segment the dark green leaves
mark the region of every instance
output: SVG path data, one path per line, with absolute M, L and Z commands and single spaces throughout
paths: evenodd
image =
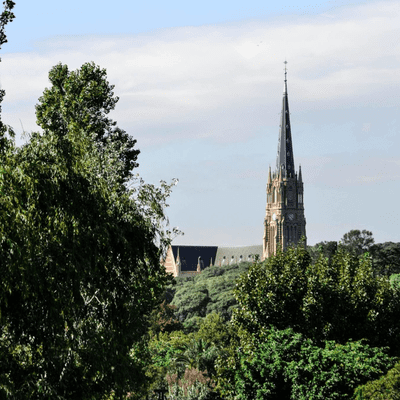
M 164 206 L 172 185 L 157 188 L 141 183 L 135 192 L 126 187 L 127 181 L 132 175 L 138 153 L 134 148 L 135 141 L 105 116 L 117 102 L 103 70 L 91 63 L 70 74 L 66 66 L 58 65 L 50 72 L 51 88 L 46 90 L 37 107 L 37 115 L 44 132 L 31 134 L 30 141 L 18 149 L 10 146 L 1 159 L 0 190 L 0 250 L 1 270 L 0 303 L 1 317 L 0 352 L 3 356 L 0 365 L 0 376 L 7 374 L 8 380 L 0 388 L 3 394 L 9 392 L 16 398 L 100 398 L 114 391 L 115 398 L 121 398 L 131 391 L 139 392 L 145 382 L 142 358 L 131 356 L 132 346 L 139 347 L 147 330 L 147 317 L 159 300 L 168 279 L 159 261 L 161 253 L 169 239 L 163 230 L 165 223 Z M 155 199 L 159 202 L 156 211 L 148 207 Z

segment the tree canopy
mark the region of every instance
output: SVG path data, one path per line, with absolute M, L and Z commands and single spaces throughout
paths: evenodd
M 176 283 L 168 288 L 169 293 L 172 297 L 171 304 L 176 307 L 175 315 L 183 324 L 187 330 L 197 330 L 200 322 L 207 315 L 213 313 L 217 313 L 227 321 L 231 318 L 233 310 L 237 305 L 233 292 L 237 278 L 244 272 L 248 270 L 250 263 L 242 262 L 243 263 L 233 265 L 208 267 L 199 274 L 193 277 L 179 277 L 175 279 Z
M 400 292 L 396 288 L 392 288 L 387 278 L 374 276 L 371 259 L 367 256 L 360 258 L 339 248 L 330 263 L 323 256 L 314 264 L 310 264 L 310 256 L 304 248 L 298 247 L 269 258 L 264 263 L 251 266 L 247 274 L 242 275 L 235 288 L 235 295 L 239 304 L 235 318 L 251 332 L 256 333 L 260 327 L 268 327 L 272 325 L 280 329 L 291 328 L 318 342 L 333 340 L 343 344 L 350 340 L 367 339 L 372 346 L 389 346 L 396 354 L 400 349 L 397 343 L 397 338 L 400 332 L 400 323 L 398 317 L 400 310 Z
M 0 189 L 0 251 L 2 283 L 0 291 L 1 331 L 0 350 L 2 355 L 0 388 L 3 392 L 21 398 L 87 398 L 100 397 L 113 391 L 116 397 L 121 397 L 131 391 L 138 393 L 145 379 L 140 356 L 131 356 L 132 348 L 140 342 L 147 330 L 147 317 L 160 298 L 168 279 L 159 261 L 162 250 L 169 240 L 163 228 L 165 221 L 164 208 L 171 186 L 164 183 L 160 189 L 139 181 L 130 190 L 128 186 L 139 151 L 134 148 L 135 142 L 110 119 L 105 117 L 117 102 L 104 70 L 88 62 L 77 71 L 69 72 L 67 66 L 59 64 L 50 71 L 49 78 L 52 86 L 45 90 L 36 107 L 37 121 L 44 131 L 31 133 L 29 142 L 17 149 L 10 140 L 1 154 Z
M 374 243 L 374 240 L 372 232 L 365 230 L 360 231 L 356 229 L 357 230 L 352 230 L 345 234 L 341 240 L 342 244 L 347 247 L 347 250 L 359 256 L 369 251 L 371 247 Z
M 232 399 L 340 399 L 351 398 L 355 387 L 383 374 L 394 364 L 400 350 L 397 339 L 400 331 L 398 316 L 400 309 L 400 292 L 397 286 L 391 286 L 387 278 L 374 275 L 371 258 L 367 254 L 361 257 L 341 246 L 329 259 L 322 254 L 313 264 L 307 250 L 300 246 L 280 252 L 261 263 L 255 263 L 238 280 L 234 292 L 238 305 L 233 314 L 232 324 L 236 327 L 238 344 L 219 356 L 216 362 L 217 386 L 224 397 Z

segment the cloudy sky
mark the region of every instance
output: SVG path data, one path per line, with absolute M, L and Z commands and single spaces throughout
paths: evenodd
M 13 126 L 17 133 L 36 130 L 34 106 L 48 83 L 48 70 L 60 61 L 72 70 L 79 68 L 84 62 L 93 61 L 107 70 L 108 78 L 120 100 L 112 116 L 118 124 L 135 138 L 141 151 L 139 172 L 147 182 L 157 184 L 162 179 L 180 178 L 166 209 L 172 226 L 178 226 L 186 235 L 175 239 L 174 244 L 222 245 L 229 246 L 261 244 L 266 200 L 265 190 L 268 166 L 275 166 L 282 96 L 284 59 L 288 59 L 288 86 L 295 164 L 301 164 L 305 186 L 305 204 L 308 243 L 312 245 L 323 240 L 338 240 L 351 229 L 367 229 L 373 232 L 376 242 L 400 241 L 399 199 L 400 195 L 400 96 L 400 1 L 265 1 L 212 1 L 192 2 L 175 0 L 136 2 L 121 0 L 71 0 L 64 2 L 49 0 L 16 0 L 15 19 L 7 28 L 8 43 L 1 49 L 0 84 L 7 92 L 3 105 L 3 121 Z

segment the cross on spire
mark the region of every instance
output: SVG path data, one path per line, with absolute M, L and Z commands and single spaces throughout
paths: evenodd
M 287 67 L 286 66 L 288 62 L 286 60 L 284 61 L 285 67 L 284 69 L 285 73 L 285 83 L 287 79 L 286 74 L 287 76 Z
M 285 76 L 284 83 L 284 94 L 287 94 L 287 63 L 288 63 L 285 58 L 284 64 L 285 64 L 284 72 Z

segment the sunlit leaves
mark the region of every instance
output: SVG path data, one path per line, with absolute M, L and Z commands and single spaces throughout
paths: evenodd
M 387 278 L 381 278 L 374 275 L 371 260 L 368 254 L 362 257 L 351 254 L 340 248 L 330 261 L 322 256 L 315 264 L 310 264 L 310 259 L 305 249 L 298 248 L 288 250 L 250 268 L 248 274 L 243 275 L 238 282 L 234 293 L 240 305 L 235 315 L 236 322 L 251 332 L 256 333 L 260 327 L 268 327 L 272 325 L 280 329 L 292 328 L 319 343 L 325 340 L 334 340 L 344 344 L 350 339 L 357 340 L 365 338 L 369 340 L 371 345 L 380 346 L 390 346 L 393 353 L 397 353 L 399 349 L 396 338 L 400 331 L 400 323 L 396 315 L 400 314 L 400 290 L 391 287 Z

